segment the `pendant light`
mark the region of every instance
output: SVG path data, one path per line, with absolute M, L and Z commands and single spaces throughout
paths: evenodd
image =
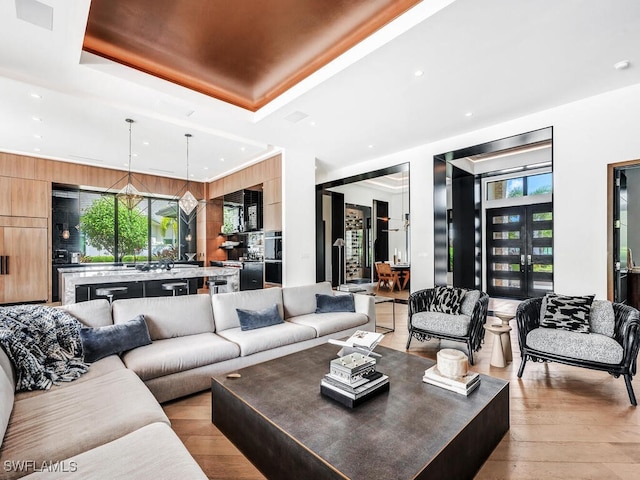
M 143 197 L 137 189 L 133 185 L 131 181 L 132 179 L 131 169 L 132 145 L 131 141 L 132 135 L 132 124 L 135 120 L 129 119 L 124 120 L 129 124 L 129 155 L 128 164 L 127 185 L 116 194 L 116 197 L 127 209 L 132 210 L 143 200 Z
M 188 216 L 189 216 L 198 205 L 198 201 L 190 191 L 189 188 L 189 140 L 192 135 L 188 133 L 185 134 L 186 140 L 186 149 L 187 171 L 187 176 L 186 191 L 180 199 L 178 203 L 181 210 Z

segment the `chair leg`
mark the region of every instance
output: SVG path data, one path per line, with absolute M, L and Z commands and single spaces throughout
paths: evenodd
M 409 337 L 407 342 L 406 349 L 407 350 L 409 349 L 412 338 L 412 330 L 410 329 L 409 333 Z
M 637 406 L 637 403 L 631 381 L 631 375 L 625 373 L 624 378 L 625 382 L 630 401 L 632 406 Z
M 521 378 L 527 361 L 527 357 L 525 354 L 522 358 L 521 364 L 517 374 L 518 378 Z
M 468 353 L 469 363 L 472 367 L 474 365 L 473 354 L 473 350 L 471 345 L 471 341 L 469 340 L 467 343 Z

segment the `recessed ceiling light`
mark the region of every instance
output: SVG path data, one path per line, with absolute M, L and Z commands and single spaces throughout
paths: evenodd
M 221 157 L 220 160 L 220 162 L 224 162 L 225 160 L 225 159 Z
M 416 77 L 420 77 L 424 75 L 424 71 L 422 70 L 417 70 L 414 72 L 414 76 Z
M 620 61 L 614 64 L 614 68 L 617 70 L 624 70 L 630 67 L 630 61 L 626 60 L 622 60 L 624 61 Z
M 205 170 L 208 170 L 210 168 L 206 166 L 202 168 Z
M 37 148 L 32 149 L 36 152 L 40 152 L 41 149 L 36 147 Z
M 136 153 L 132 153 L 131 156 L 134 157 L 138 157 L 138 154 Z
M 35 99 L 40 99 L 43 97 L 39 94 L 34 92 L 30 94 L 31 97 Z
M 143 141 L 142 143 L 144 146 L 148 146 L 149 145 L 149 141 Z
M 244 152 L 246 149 L 246 147 L 242 146 L 241 145 L 240 150 Z
M 42 120 L 42 118 L 35 116 L 33 116 L 32 119 L 34 121 L 41 122 Z
M 33 134 L 33 137 L 37 139 L 41 139 L 42 137 L 42 135 L 38 134 Z
M 374 146 L 375 145 L 371 144 L 369 145 L 368 146 L 369 150 L 370 149 L 374 148 Z
M 473 112 L 469 112 L 465 113 L 466 118 L 467 117 L 469 117 L 473 116 Z
M 316 126 L 316 122 L 315 121 L 311 121 L 310 124 L 311 127 Z

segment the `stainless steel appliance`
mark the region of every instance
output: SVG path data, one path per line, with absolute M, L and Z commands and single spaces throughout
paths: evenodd
M 70 257 L 70 261 L 72 264 L 76 264 L 80 263 L 81 255 L 81 253 L 79 252 L 71 252 Z

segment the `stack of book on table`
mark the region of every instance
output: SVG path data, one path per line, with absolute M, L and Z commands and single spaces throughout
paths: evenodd
M 441 375 L 436 365 L 424 371 L 423 381 L 429 384 L 437 386 L 460 394 L 467 395 L 477 388 L 480 383 L 480 377 L 478 373 L 474 372 L 467 372 L 464 376 L 452 378 Z
M 350 408 L 354 407 L 375 395 L 389 389 L 389 377 L 376 370 L 376 360 L 360 353 L 351 353 L 351 354 L 332 360 L 330 366 L 330 371 L 320 382 L 321 394 L 333 399 Z

